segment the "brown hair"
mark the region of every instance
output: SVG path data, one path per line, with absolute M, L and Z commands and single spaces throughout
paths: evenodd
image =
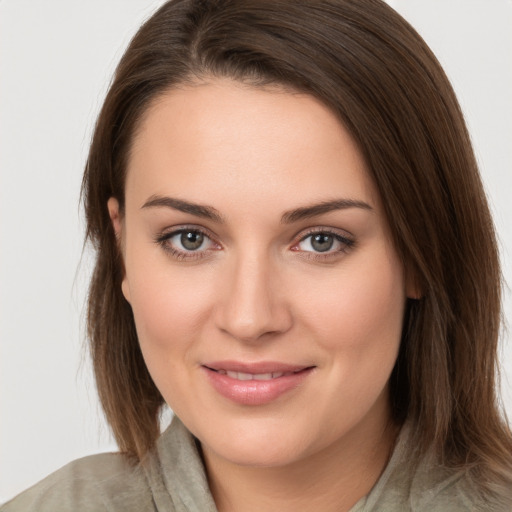
M 166 3 L 139 29 L 119 64 L 97 122 L 84 175 L 83 192 L 87 222 L 87 235 L 98 253 L 88 302 L 88 331 L 100 399 L 121 451 L 140 458 L 152 447 L 159 433 L 159 411 L 164 402 L 147 371 L 139 348 L 131 309 L 120 291 L 124 268 L 107 209 L 107 200 L 114 196 L 123 208 L 126 163 L 138 121 L 154 99 L 169 88 L 218 75 L 258 85 L 280 84 L 315 96 L 332 109 L 357 142 L 383 200 L 395 244 L 408 269 L 415 274 L 423 298 L 409 301 L 399 356 L 391 378 L 391 400 L 396 420 L 409 419 L 420 454 L 433 449 L 447 467 L 470 468 L 482 489 L 511 481 L 512 435 L 499 413 L 496 394 L 497 348 L 500 320 L 500 272 L 493 225 L 463 117 L 451 86 L 434 55 L 412 27 L 381 0 L 176 0 Z

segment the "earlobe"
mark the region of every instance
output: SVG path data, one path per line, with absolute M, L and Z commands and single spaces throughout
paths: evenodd
M 126 272 L 125 271 L 123 278 L 121 286 L 121 288 L 123 295 L 125 298 L 127 302 L 131 304 L 130 299 L 130 293 L 127 279 L 126 274 Z
M 408 299 L 419 300 L 423 298 L 423 296 L 421 292 L 415 287 L 410 289 L 408 287 L 406 295 Z
M 110 217 L 118 242 L 121 238 L 121 220 L 119 208 L 119 203 L 117 199 L 113 197 L 108 199 L 107 205 Z
M 122 245 L 123 234 L 122 233 L 122 220 L 118 200 L 112 196 L 107 203 L 110 219 L 116 236 L 118 249 L 120 254 L 123 276 L 121 287 L 122 292 L 126 300 L 130 303 L 130 298 L 129 287 L 125 269 Z

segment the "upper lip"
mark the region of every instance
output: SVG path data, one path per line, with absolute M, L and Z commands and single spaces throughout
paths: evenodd
M 247 362 L 231 361 L 217 361 L 204 363 L 203 366 L 216 371 L 222 370 L 235 372 L 239 372 L 251 374 L 256 374 L 296 372 L 312 367 L 314 365 L 298 365 L 272 361 Z

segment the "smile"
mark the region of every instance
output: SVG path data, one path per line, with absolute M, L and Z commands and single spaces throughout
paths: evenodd
M 238 404 L 255 406 L 268 404 L 299 387 L 313 372 L 315 366 L 294 366 L 277 363 L 264 363 L 247 364 L 232 362 L 206 364 L 201 367 L 209 383 L 218 394 Z
M 222 370 L 213 370 L 222 375 L 226 375 L 231 378 L 242 381 L 256 380 L 263 381 L 274 379 L 285 376 L 291 375 L 296 372 L 280 372 L 266 373 L 254 374 L 242 372 L 238 372 Z

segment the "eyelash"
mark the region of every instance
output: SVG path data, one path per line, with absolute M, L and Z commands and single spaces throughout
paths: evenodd
M 208 252 L 212 250 L 220 250 L 221 247 L 207 231 L 202 228 L 191 226 L 183 226 L 160 234 L 155 238 L 155 242 L 163 248 L 168 254 L 179 261 L 193 261 L 204 258 L 209 256 Z M 322 227 L 309 230 L 301 234 L 300 238 L 292 245 L 291 250 L 300 252 L 302 257 L 309 259 L 320 261 L 326 261 L 338 257 L 342 254 L 344 254 L 354 247 L 355 241 L 329 228 L 320 228 Z M 179 249 L 170 244 L 170 240 L 176 236 L 184 234 L 185 233 L 192 233 L 202 236 L 212 244 L 216 246 L 214 249 L 192 250 L 187 251 Z M 341 244 L 342 248 L 332 251 L 330 247 L 325 253 L 313 251 L 306 251 L 297 249 L 298 246 L 314 235 L 325 235 L 333 237 L 335 241 Z
M 301 253 L 301 256 L 307 259 L 312 259 L 318 261 L 325 261 L 334 259 L 350 251 L 355 246 L 355 240 L 344 235 L 342 235 L 338 232 L 330 228 L 325 228 L 319 227 L 317 228 L 313 228 L 301 234 L 300 239 L 292 245 L 292 250 L 296 250 Z M 324 253 L 312 251 L 300 251 L 300 249 L 293 249 L 298 246 L 298 245 L 314 235 L 327 235 L 333 237 L 335 241 L 341 244 L 341 248 L 336 250 L 331 251 L 330 249 Z
M 208 249 L 204 250 L 189 251 L 177 249 L 171 245 L 170 240 L 176 236 L 186 233 L 193 233 L 204 237 L 205 241 L 209 241 L 220 248 L 220 246 L 208 232 L 201 228 L 192 226 L 183 226 L 160 234 L 155 238 L 155 242 L 163 248 L 172 257 L 179 261 L 185 260 L 192 261 L 207 257 Z

